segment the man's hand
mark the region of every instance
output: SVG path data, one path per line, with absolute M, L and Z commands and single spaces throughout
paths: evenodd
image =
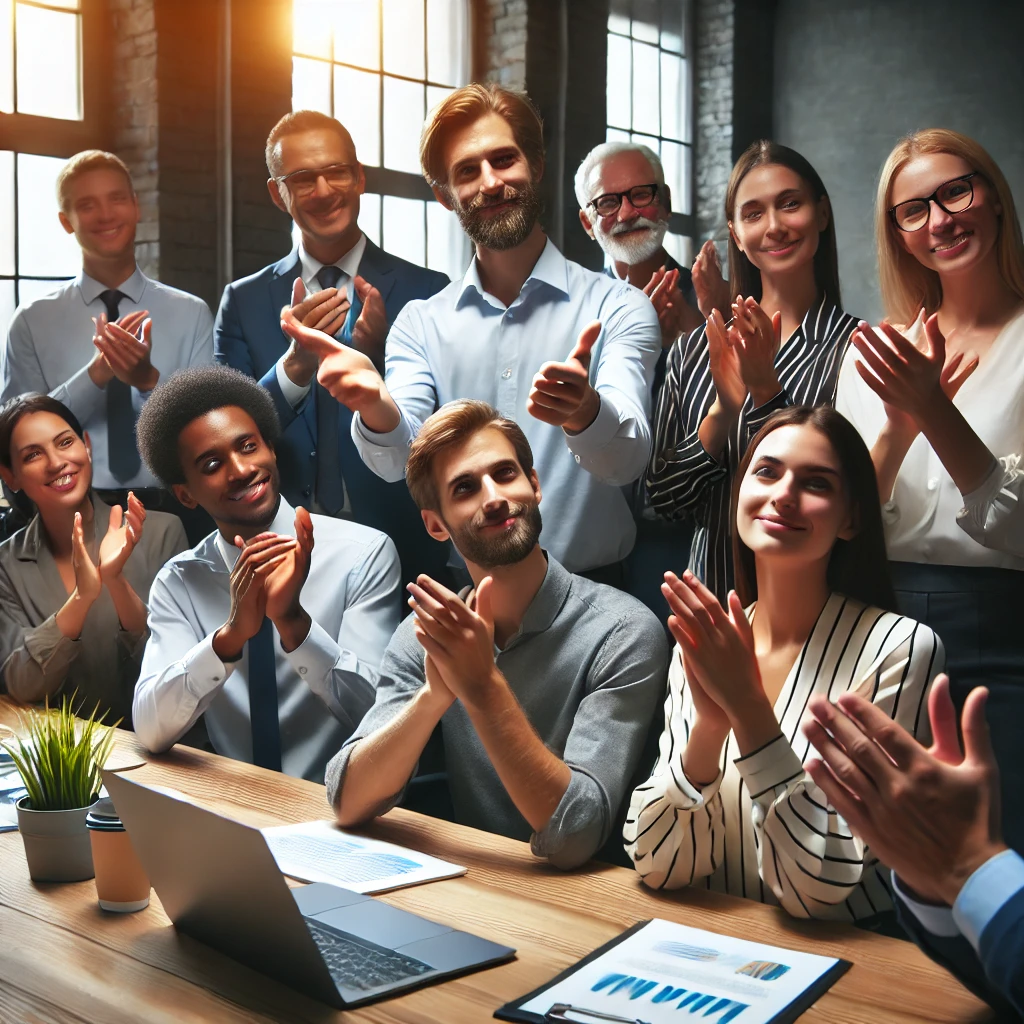
M 569 434 L 581 433 L 595 420 L 600 408 L 600 396 L 588 381 L 592 350 L 601 333 L 601 323 L 595 320 L 583 329 L 574 348 L 564 363 L 549 362 L 544 364 L 534 379 L 527 402 L 527 411 L 536 418 L 546 423 L 561 427 Z
M 307 295 L 301 278 L 296 278 L 293 284 L 291 305 L 282 309 L 281 315 L 284 319 L 285 310 L 289 310 L 296 320 L 304 325 L 333 337 L 343 324 L 350 308 L 350 303 L 345 289 L 329 288 Z M 317 370 L 318 362 L 317 357 L 292 338 L 289 349 L 284 358 L 284 370 L 289 379 L 300 387 L 308 386 Z
M 100 333 L 98 324 L 94 344 L 110 368 L 113 375 L 126 384 L 144 392 L 152 391 L 159 381 L 160 373 L 151 363 L 152 333 L 152 321 L 144 312 L 140 330 L 136 326 L 137 320 L 126 317 L 121 321 L 106 324 L 104 330 Z M 129 320 L 130 330 L 121 325 L 123 320 Z M 130 313 L 131 318 L 139 315 Z
M 114 372 L 98 346 L 88 368 L 89 375 L 95 385 L 100 388 L 105 388 L 114 377 Z M 143 310 L 129 313 L 119 319 L 116 323 L 130 333 L 135 335 L 142 323 L 148 315 L 148 311 Z M 104 312 L 100 316 L 91 318 L 94 326 L 94 331 L 92 340 L 95 348 L 97 342 L 104 339 L 108 326 L 107 316 Z
M 313 545 L 313 526 L 309 512 L 300 506 L 296 510 L 294 525 L 296 533 L 296 544 L 266 576 L 264 586 L 266 604 L 265 613 L 278 629 L 284 649 L 288 651 L 293 650 L 302 643 L 309 631 L 311 621 L 300 602 L 302 589 L 308 576 Z
M 127 511 L 123 516 L 121 505 L 116 505 L 111 508 L 108 527 L 99 547 L 99 573 L 104 583 L 109 585 L 120 577 L 126 562 L 142 535 L 146 513 L 142 504 L 136 497 L 133 492 L 129 490 L 127 502 Z
M 702 323 L 703 317 L 688 304 L 678 286 L 679 272 L 677 268 L 667 272 L 663 266 L 654 273 L 642 291 L 650 298 L 658 317 L 662 335 L 662 348 L 669 348 L 682 335 L 687 335 Z
M 724 316 L 730 305 L 730 291 L 728 283 L 724 280 L 721 266 L 714 242 L 709 239 L 702 246 L 691 267 L 691 278 L 694 288 L 700 313 L 706 318 L 711 316 L 712 311 L 716 309 Z
M 418 639 L 448 690 L 468 706 L 483 706 L 496 681 L 497 670 L 494 659 L 494 627 L 490 604 L 491 577 L 485 577 L 476 589 L 475 609 L 471 609 L 460 597 L 425 575 L 419 575 L 417 582 L 407 585 L 411 596 L 409 603 L 415 616 L 414 630 Z
M 265 616 L 266 604 L 265 580 L 275 567 L 287 558 L 296 544 L 295 539 L 272 533 L 261 533 L 246 543 L 237 535 L 234 540 L 235 546 L 243 548 L 230 575 L 230 609 L 227 621 L 213 636 L 213 650 L 222 661 L 234 661 L 240 657 L 245 643 L 259 631 Z
M 862 696 L 850 693 L 840 696 L 836 707 L 820 696 L 811 699 L 802 729 L 819 754 L 804 765 L 807 771 L 835 809 L 880 860 L 925 901 L 952 905 L 970 874 L 1006 847 L 1001 837 L 998 774 L 984 713 L 988 691 L 980 686 L 969 693 L 962 714 L 963 752 L 958 738 L 955 709 L 950 698 L 948 676 L 939 674 L 929 696 L 929 712 L 934 744 L 926 750 L 910 734 Z
M 360 314 L 353 326 L 351 339 L 353 347 L 369 357 L 376 367 L 383 370 L 385 345 L 388 329 L 388 323 L 385 305 L 379 290 L 372 285 L 361 276 L 356 275 L 353 282 L 356 294 L 362 305 Z

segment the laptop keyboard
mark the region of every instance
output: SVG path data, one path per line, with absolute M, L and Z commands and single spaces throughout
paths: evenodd
M 392 983 L 431 972 L 433 968 L 427 964 L 398 952 L 367 944 L 344 936 L 306 916 L 305 920 L 335 982 L 345 989 L 367 991 Z

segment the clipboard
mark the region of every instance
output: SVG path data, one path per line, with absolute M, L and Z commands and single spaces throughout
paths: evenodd
M 508 1003 L 496 1010 L 493 1015 L 496 1019 L 527 1024 L 548 1024 L 548 1017 L 521 1008 L 602 956 L 651 923 L 652 918 L 638 922 L 560 973 L 555 978 L 518 999 Z M 851 968 L 852 962 L 838 958 L 835 963 L 782 1009 L 764 1022 L 764 1024 L 792 1024 L 835 984 L 837 980 Z M 638 1006 L 638 1011 L 642 1017 L 642 1008 Z M 687 1015 L 681 1015 L 681 1020 L 685 1020 Z

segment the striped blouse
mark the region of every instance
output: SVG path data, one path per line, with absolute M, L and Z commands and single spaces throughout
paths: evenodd
M 945 663 L 942 643 L 929 628 L 910 619 L 833 593 L 825 604 L 774 705 L 782 734 L 761 749 L 742 757 L 731 732 L 725 744 L 717 780 L 697 791 L 682 772 L 682 755 L 695 714 L 678 648 L 673 656 L 658 760 L 652 777 L 634 791 L 624 828 L 625 847 L 645 883 L 653 888 L 676 888 L 701 882 L 709 889 L 782 906 L 793 916 L 853 920 L 868 917 L 893 906 L 875 859 L 832 807 L 801 766 L 814 751 L 799 729 L 810 697 L 819 694 L 831 700 L 848 691 L 861 693 L 925 743 L 930 732 L 925 701 L 931 683 Z
M 755 410 L 748 395 L 733 433 L 729 437 L 722 463 L 709 456 L 698 437 L 698 429 L 716 398 L 703 327 L 675 343 L 670 352 L 655 417 L 652 453 L 646 477 L 649 502 L 659 517 L 675 520 L 692 515 L 696 522 L 688 566 L 723 603 L 734 581 L 729 514 L 732 479 L 749 441 L 771 414 L 788 405 L 833 404 L 837 379 L 849 337 L 858 321 L 824 298 L 808 311 L 800 326 L 778 352 L 774 365 L 783 390 L 774 398 Z

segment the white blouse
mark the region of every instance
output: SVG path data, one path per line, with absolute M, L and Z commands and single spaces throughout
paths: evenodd
M 953 402 L 998 460 L 984 483 L 971 493 L 963 496 L 923 435 L 916 437 L 898 473 L 891 497 L 882 507 L 889 557 L 895 561 L 1024 569 L 1024 467 L 1020 466 L 1024 442 L 1024 311 L 1006 324 L 973 374 L 966 380 Z M 858 374 L 854 362 L 858 352 L 851 346 L 845 357 L 838 384 L 836 409 L 854 424 L 870 449 L 886 420 L 883 403 Z
M 760 749 L 742 757 L 731 732 L 724 746 L 719 776 L 699 791 L 683 775 L 682 758 L 695 713 L 679 648 L 672 659 L 659 758 L 652 777 L 634 791 L 624 828 L 625 847 L 645 883 L 654 888 L 675 888 L 702 882 L 709 889 L 782 906 L 794 916 L 854 921 L 891 908 L 891 897 L 881 878 L 878 863 L 801 767 L 815 751 L 799 729 L 810 697 L 818 694 L 834 701 L 842 692 L 860 692 L 923 742 L 928 742 L 927 692 L 946 661 L 941 641 L 929 628 L 910 619 L 833 593 L 829 598 L 774 704 L 782 735 Z

